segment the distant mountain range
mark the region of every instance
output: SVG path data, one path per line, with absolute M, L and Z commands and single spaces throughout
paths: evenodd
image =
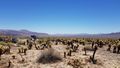
M 42 33 L 34 32 L 26 30 L 10 30 L 4 29 L 0 29 L 0 34 L 4 35 L 17 36 L 26 36 L 35 35 L 41 37 L 47 36 L 48 38 L 48 36 L 59 37 L 80 37 L 84 38 L 82 37 L 87 38 L 120 38 L 120 32 L 113 33 L 103 34 L 84 34 L 86 33 L 78 34 L 54 34 L 50 35 L 52 34 Z
M 46 33 L 42 33 L 34 32 L 26 30 L 10 30 L 4 29 L 0 29 L 0 34 L 4 35 L 15 36 L 29 36 L 33 35 L 40 36 L 48 36 L 48 34 Z
M 115 33 L 102 34 L 56 34 L 53 36 L 66 37 L 74 37 L 87 38 L 120 38 L 120 32 L 117 32 Z

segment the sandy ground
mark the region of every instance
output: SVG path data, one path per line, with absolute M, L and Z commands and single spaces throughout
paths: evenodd
M 68 62 L 73 59 L 77 59 L 82 60 L 82 64 L 83 68 L 120 68 L 120 54 L 115 54 L 111 52 L 106 51 L 107 48 L 106 47 L 100 48 L 97 50 L 96 56 L 95 54 L 95 59 L 97 59 L 97 64 L 94 64 L 91 62 L 86 61 L 88 60 L 91 55 L 92 57 L 93 51 L 87 51 L 87 55 L 84 55 L 84 51 L 82 51 L 83 46 L 81 45 L 78 50 L 78 51 L 74 53 L 73 52 L 71 57 L 69 56 L 67 56 L 67 58 L 62 57 L 64 56 L 64 52 L 66 51 L 66 46 L 64 45 L 53 45 L 52 47 L 59 52 L 60 52 L 61 57 L 63 58 L 62 61 L 54 63 L 48 64 L 37 63 L 36 61 L 37 59 L 40 55 L 42 50 L 34 50 L 36 49 L 29 50 L 27 51 L 27 55 L 21 54 L 22 56 L 25 60 L 26 61 L 22 62 L 22 58 L 21 58 L 20 54 L 16 53 L 18 52 L 17 47 L 12 47 L 11 52 L 11 54 L 5 54 L 1 56 L 0 64 L 0 68 L 7 68 L 9 60 L 12 62 L 11 65 L 11 67 L 9 68 L 73 68 L 72 66 L 68 65 Z M 12 57 L 14 54 L 16 57 L 14 60 Z

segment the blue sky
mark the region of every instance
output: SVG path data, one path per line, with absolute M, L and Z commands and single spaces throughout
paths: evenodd
M 0 29 L 14 29 L 16 30 L 25 29 L 38 32 L 41 32 L 53 34 L 59 33 L 64 34 L 88 33 L 92 34 L 97 33 L 107 33 L 116 32 L 120 32 L 120 0 L 0 0 Z

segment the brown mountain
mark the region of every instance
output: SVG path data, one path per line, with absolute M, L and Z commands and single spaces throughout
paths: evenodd
M 120 32 L 113 33 L 103 34 L 84 34 L 86 33 L 82 34 L 53 34 L 51 35 L 46 33 L 42 33 L 34 32 L 26 30 L 10 30 L 4 29 L 0 29 L 0 34 L 4 35 L 17 36 L 26 36 L 35 35 L 40 37 L 49 36 L 53 36 L 66 37 L 76 37 L 89 38 L 120 38 Z
M 4 29 L 0 29 L 0 34 L 4 35 L 17 36 L 28 36 L 32 35 L 41 36 L 48 36 L 48 34 L 46 33 L 42 33 L 34 32 L 26 30 L 10 30 Z

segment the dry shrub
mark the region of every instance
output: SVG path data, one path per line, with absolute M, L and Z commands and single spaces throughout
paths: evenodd
M 73 67 L 74 68 L 83 68 L 83 66 L 81 60 L 77 59 L 71 59 L 67 64 Z
M 49 63 L 54 63 L 60 61 L 62 61 L 62 59 L 59 52 L 55 51 L 53 48 L 49 48 L 45 50 L 44 50 L 38 58 L 37 61 L 39 63 L 44 63 L 42 64 Z

